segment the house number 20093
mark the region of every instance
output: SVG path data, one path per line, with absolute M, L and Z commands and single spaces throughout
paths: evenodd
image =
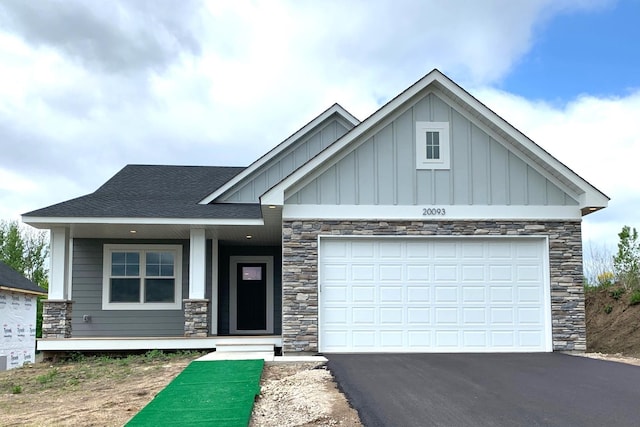
M 446 213 L 445 208 L 423 208 L 422 211 L 422 215 L 425 216 L 432 216 L 445 215 Z

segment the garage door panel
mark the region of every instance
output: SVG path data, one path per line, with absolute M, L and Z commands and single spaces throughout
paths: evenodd
M 394 265 L 383 264 L 379 266 L 379 280 L 383 282 L 386 281 L 390 281 L 399 282 L 403 281 L 404 277 L 404 266 L 400 264 Z
M 401 348 L 405 346 L 406 342 L 404 338 L 404 330 L 383 330 L 380 334 L 380 344 L 382 348 Z
M 324 318 L 324 322 L 327 326 L 336 325 L 341 325 L 345 324 L 348 320 L 351 310 L 346 307 L 332 307 L 326 309 L 323 314 Z
M 351 301 L 354 303 L 373 303 L 375 299 L 375 288 L 371 284 L 367 286 L 352 286 L 352 292 Z
M 491 344 L 492 347 L 501 348 L 499 347 L 506 348 L 513 348 L 515 345 L 515 332 L 510 330 L 505 331 L 495 330 L 490 332 Z
M 323 277 L 326 283 L 332 281 L 336 281 L 340 283 L 344 283 L 348 276 L 348 266 L 343 264 L 333 264 L 327 263 L 323 269 Z
M 458 286 L 435 286 L 435 303 L 458 303 Z
M 532 307 L 524 308 L 526 307 L 517 308 L 518 317 L 518 321 L 520 325 L 541 325 L 543 322 L 542 314 L 542 310 L 538 307 Z
M 467 347 L 471 347 L 486 348 L 488 340 L 486 331 L 463 331 L 463 346 L 469 348 Z
M 405 239 L 369 239 L 343 238 L 340 245 L 328 245 L 333 239 L 321 239 L 319 267 L 320 287 L 320 350 L 325 352 L 382 351 L 457 352 L 462 351 L 544 351 L 550 347 L 549 309 L 546 297 L 543 240 L 493 239 Z
M 332 308 L 334 303 L 347 303 L 348 301 L 347 294 L 349 290 L 342 285 L 327 285 L 323 287 L 322 296 L 323 300 L 330 306 L 327 308 Z
M 436 325 L 441 325 L 445 324 L 450 325 L 454 325 L 458 323 L 458 311 L 459 311 L 457 307 L 448 307 L 450 308 L 442 307 L 436 307 L 434 311 L 435 313 L 435 321 Z
M 469 242 L 461 244 L 461 257 L 465 260 L 482 260 L 485 256 L 485 245 L 481 243 L 470 243 Z
M 497 308 L 493 307 L 495 308 L 491 308 L 490 313 L 491 323 L 494 325 L 513 325 L 515 317 L 514 313 L 514 309 L 511 307 Z
M 403 249 L 404 245 L 400 242 L 386 241 L 388 242 L 381 242 L 379 245 L 379 255 L 380 259 L 400 259 L 404 258 L 403 253 Z
M 516 265 L 516 279 L 519 283 L 526 282 L 532 282 L 539 283 L 541 279 L 542 273 L 540 266 L 536 265 Z
M 410 241 L 405 243 L 406 253 L 406 259 L 413 261 L 418 258 L 418 259 L 427 260 L 430 258 L 430 250 L 432 246 L 422 241 L 411 242 Z
M 404 325 L 403 317 L 403 313 L 404 309 L 400 307 L 395 308 L 379 308 L 380 318 L 380 325 Z
M 488 280 L 492 283 L 505 282 L 511 283 L 513 280 L 513 266 L 510 264 L 492 264 L 488 266 L 489 274 Z
M 481 286 L 462 286 L 462 302 L 466 304 L 469 303 L 485 303 L 486 297 L 485 287 Z
M 395 286 L 383 285 L 379 287 L 379 300 L 380 304 L 385 304 L 400 303 L 404 302 L 403 294 L 404 288 L 401 284 Z
M 461 268 L 461 282 L 481 282 L 485 280 L 485 266 L 480 264 L 476 265 L 463 265 Z
M 407 286 L 407 301 L 409 304 L 414 303 L 427 303 L 431 300 L 430 296 L 431 290 L 430 286 L 425 284 L 426 285 L 420 286 L 411 285 Z
M 408 264 L 406 268 L 407 274 L 406 278 L 407 282 L 417 281 L 421 282 L 425 282 L 429 281 L 430 277 L 430 265 L 420 265 Z
M 351 280 L 355 282 L 361 281 L 370 282 L 374 280 L 375 276 L 376 267 L 372 264 L 368 264 L 362 265 L 357 264 L 351 266 Z
M 373 348 L 377 347 L 376 339 L 376 334 L 374 331 L 366 330 L 354 330 L 352 334 L 352 340 L 353 346 L 356 350 L 358 347 L 363 348 Z
M 475 308 L 463 307 L 462 312 L 463 326 L 467 327 L 473 325 L 486 325 L 486 318 L 487 320 L 486 310 L 484 307 L 480 308 Z
M 422 330 L 420 331 L 407 331 L 407 347 L 412 348 L 427 348 L 431 347 L 432 340 L 431 339 L 431 332 Z
M 459 332 L 456 330 L 435 330 L 435 343 L 436 347 L 451 348 L 455 348 L 459 347 Z
M 375 325 L 375 317 L 376 309 L 371 307 L 363 308 L 357 307 L 352 309 L 352 323 L 355 325 Z
M 512 304 L 514 303 L 514 290 L 512 286 L 500 286 L 490 285 L 490 302 L 493 304 L 505 303 Z
M 458 265 L 448 265 L 436 264 L 434 267 L 434 281 L 439 282 L 456 282 L 458 279 Z
M 428 307 L 422 307 L 418 308 L 409 307 L 407 310 L 407 319 L 408 327 L 419 327 L 427 325 L 431 323 L 431 309 Z

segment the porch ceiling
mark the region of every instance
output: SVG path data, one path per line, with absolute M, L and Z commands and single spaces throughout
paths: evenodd
M 106 223 L 88 224 L 84 223 L 60 224 L 48 224 L 52 227 L 68 226 L 70 231 L 70 237 L 77 238 L 124 239 L 180 239 L 189 240 L 191 228 L 204 228 L 206 232 L 206 238 L 216 238 L 221 241 L 232 241 L 236 244 L 251 245 L 280 244 L 281 240 L 282 209 L 278 207 L 274 209 L 263 208 L 263 225 L 200 225 L 197 220 L 190 224 L 166 224 Z

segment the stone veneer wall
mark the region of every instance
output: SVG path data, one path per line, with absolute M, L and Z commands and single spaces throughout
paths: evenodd
M 209 300 L 205 299 L 184 299 L 184 314 L 185 318 L 184 325 L 184 337 L 204 337 L 208 336 L 208 312 Z
M 581 228 L 580 221 L 400 221 L 319 221 L 283 221 L 283 273 L 283 351 L 318 352 L 318 235 L 329 236 L 351 235 L 356 236 L 372 235 L 387 236 L 491 236 L 495 235 L 516 236 L 549 236 L 549 251 L 553 349 L 559 351 L 586 351 L 586 334 L 583 283 Z
M 72 301 L 64 300 L 43 300 L 42 338 L 71 338 L 72 334 L 72 325 L 71 321 L 72 315 Z

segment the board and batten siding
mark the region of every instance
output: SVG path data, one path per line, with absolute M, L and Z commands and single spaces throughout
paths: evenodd
M 577 201 L 526 163 L 432 92 L 421 99 L 308 184 L 286 198 L 286 204 L 359 205 L 514 205 L 559 206 L 578 205 Z M 416 170 L 415 130 L 417 121 L 450 122 L 451 170 Z
M 86 239 L 74 239 L 73 248 L 72 287 L 72 332 L 74 337 L 143 337 L 184 336 L 184 314 L 182 309 L 174 310 L 102 310 L 103 258 L 103 244 L 108 243 L 147 244 L 181 244 L 183 249 L 182 260 L 182 294 L 184 299 L 188 294 L 189 250 L 189 241 L 134 241 Z M 91 316 L 89 322 L 83 322 L 83 315 Z
M 354 126 L 353 125 L 334 115 L 305 137 L 271 159 L 257 170 L 254 178 L 247 181 L 239 188 L 220 200 L 224 202 L 251 203 L 257 202 L 262 194 L 338 139 Z

